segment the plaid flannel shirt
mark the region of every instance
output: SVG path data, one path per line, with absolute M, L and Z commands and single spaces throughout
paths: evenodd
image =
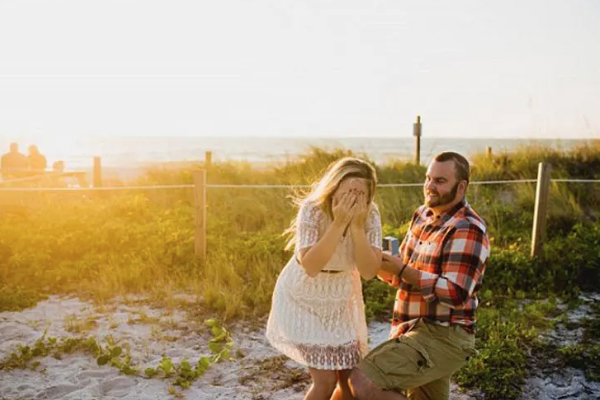
M 419 286 L 413 286 L 395 276 L 389 284 L 398 288 L 394 310 L 390 338 L 398 337 L 412 328 L 419 318 L 424 318 L 438 324 L 447 325 L 460 324 L 468 331 L 475 333 L 476 319 L 475 312 L 478 305 L 477 291 L 480 289 L 490 250 L 490 246 L 485 223 L 477 213 L 464 200 L 437 218 L 427 206 L 421 206 L 413 215 L 409 230 L 401 245 L 399 254 L 404 264 L 420 271 Z

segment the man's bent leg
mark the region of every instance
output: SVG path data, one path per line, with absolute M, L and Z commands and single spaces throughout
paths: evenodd
M 449 399 L 450 381 L 450 376 L 446 376 L 435 381 L 433 381 L 423 386 L 416 388 L 407 390 L 407 400 L 445 400 Z
M 449 384 L 447 378 L 462 366 L 474 350 L 474 337 L 458 326 L 448 327 L 434 324 L 421 320 L 416 324 L 414 329 L 395 339 L 389 340 L 376 347 L 361 361 L 357 367 L 374 386 L 384 391 L 395 391 L 399 393 L 411 389 L 425 387 L 418 392 L 435 400 L 448 400 Z M 447 389 L 442 389 L 441 382 L 445 382 Z

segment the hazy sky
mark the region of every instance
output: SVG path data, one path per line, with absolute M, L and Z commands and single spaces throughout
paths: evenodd
M 300 136 L 410 136 L 416 114 L 423 115 L 423 134 L 432 137 L 565 137 L 600 138 L 600 0 L 407 1 L 333 0 L 96 0 L 0 0 L 0 137 L 99 135 L 103 136 L 237 136 L 241 135 Z

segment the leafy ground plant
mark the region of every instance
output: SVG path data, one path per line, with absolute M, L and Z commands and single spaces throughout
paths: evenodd
M 206 372 L 213 364 L 232 359 L 231 353 L 234 345 L 231 333 L 214 318 L 205 320 L 205 324 L 211 331 L 213 336 L 210 341 L 208 346 L 212 354 L 210 357 L 202 356 L 193 365 L 189 360 L 185 359 L 178 363 L 163 355 L 157 366 L 145 368 L 143 375 L 140 372 L 140 368 L 132 361 L 129 343 L 118 343 L 110 336 L 106 336 L 104 345 L 100 343 L 93 337 L 47 337 L 46 332 L 32 345 L 20 345 L 4 360 L 0 361 L 0 371 L 5 371 L 28 368 L 34 371 L 40 371 L 40 358 L 51 356 L 60 360 L 64 355 L 79 352 L 92 355 L 96 359 L 98 366 L 112 366 L 125 375 L 138 375 L 149 379 L 156 378 L 168 379 L 173 385 L 186 389 Z

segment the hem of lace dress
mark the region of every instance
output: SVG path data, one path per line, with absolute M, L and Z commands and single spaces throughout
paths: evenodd
M 367 347 L 366 345 L 356 341 L 340 345 L 321 345 L 293 343 L 288 341 L 272 338 L 268 339 L 275 348 L 290 358 L 298 363 L 311 368 L 325 370 L 348 370 L 353 368 L 357 365 L 367 352 Z

